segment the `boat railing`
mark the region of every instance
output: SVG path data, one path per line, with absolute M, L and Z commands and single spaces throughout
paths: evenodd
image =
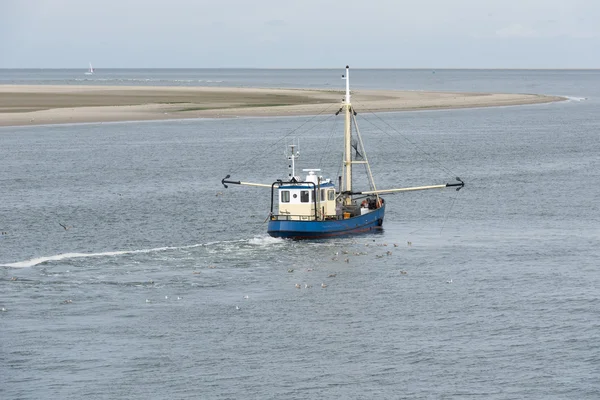
M 317 220 L 314 215 L 302 215 L 280 214 L 274 214 L 272 215 L 271 216 L 271 220 L 295 221 L 315 221 Z
M 341 217 L 335 216 L 327 216 L 323 218 L 319 215 L 318 217 L 314 215 L 296 215 L 285 213 L 283 214 L 271 214 L 270 219 L 274 221 L 314 221 L 333 220 L 342 219 Z

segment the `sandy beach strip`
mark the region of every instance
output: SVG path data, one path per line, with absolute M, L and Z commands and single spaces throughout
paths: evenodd
M 271 116 L 312 115 L 324 113 L 333 113 L 339 109 L 344 93 L 340 90 L 282 89 L 215 87 L 168 87 L 120 86 L 19 85 L 0 85 L 0 126 L 14 126 L 69 123 L 135 121 L 198 118 L 227 118 L 253 116 L 262 117 Z M 411 110 L 483 107 L 544 103 L 565 100 L 563 97 L 532 94 L 458 93 L 442 92 L 369 90 L 357 90 L 352 92 L 352 104 L 357 111 L 381 112 Z

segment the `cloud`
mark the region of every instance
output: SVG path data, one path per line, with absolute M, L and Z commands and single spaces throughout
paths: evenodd
M 499 29 L 495 30 L 495 36 L 502 38 L 539 38 L 552 39 L 561 37 L 575 39 L 587 39 L 600 37 L 600 30 L 594 27 L 586 26 L 582 23 L 577 23 L 567 20 L 560 21 L 550 20 L 532 21 L 532 26 L 518 23 L 514 23 Z
M 287 26 L 287 25 L 286 21 L 279 19 L 274 19 L 272 20 L 266 21 L 264 24 L 267 26 L 276 27 Z
M 600 38 L 600 0 L 416 0 L 366 0 L 304 0 L 300 2 L 287 2 L 279 0 L 259 0 L 250 2 L 243 0 L 101 0 L 102 7 L 89 8 L 89 3 L 78 0 L 0 0 L 0 68 L 85 66 L 90 58 L 95 64 L 117 67 L 159 67 L 280 66 L 327 67 L 347 64 L 369 66 L 494 66 L 530 66 L 522 56 L 516 58 L 521 64 L 510 62 L 510 54 L 538 54 L 541 48 L 547 49 L 548 57 L 545 62 L 534 60 L 537 65 L 563 65 L 561 51 L 570 53 L 572 60 L 581 60 L 583 66 L 599 67 L 600 55 L 596 50 Z M 480 45 L 491 50 L 472 59 L 464 58 Z M 578 54 L 571 49 L 583 49 Z
M 530 27 L 524 26 L 520 24 L 513 24 L 497 30 L 496 30 L 495 34 L 499 37 L 513 38 L 516 37 L 527 37 L 525 38 L 539 37 L 540 35 L 536 30 Z

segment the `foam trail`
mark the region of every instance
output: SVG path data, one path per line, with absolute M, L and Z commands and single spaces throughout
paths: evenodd
M 91 257 L 112 256 L 143 253 L 157 252 L 175 249 L 179 249 L 176 247 L 162 247 L 160 248 L 147 249 L 124 251 L 116 251 L 96 253 L 66 253 L 52 256 L 40 257 L 28 260 L 12 263 L 0 265 L 4 267 L 21 268 L 31 267 L 48 261 L 58 261 L 67 259 Z M 196 245 L 191 246 L 185 246 L 185 248 L 195 247 Z
M 172 246 L 134 250 L 114 251 L 95 253 L 65 253 L 52 256 L 40 257 L 28 260 L 6 264 L 0 264 L 0 267 L 21 268 L 27 268 L 50 261 L 59 261 L 67 259 L 91 257 L 116 256 L 130 254 L 138 254 L 174 250 L 189 249 L 197 247 L 214 245 L 224 243 L 233 243 L 246 241 L 252 244 L 262 245 L 274 243 L 280 243 L 282 239 L 278 239 L 267 237 L 265 238 L 255 238 L 248 240 L 239 240 L 220 242 L 219 241 L 213 242 L 174 247 Z
M 247 240 L 249 244 L 263 246 L 267 245 L 285 243 L 285 240 L 281 238 L 276 238 L 269 236 L 262 236 L 258 237 L 255 237 L 251 239 Z

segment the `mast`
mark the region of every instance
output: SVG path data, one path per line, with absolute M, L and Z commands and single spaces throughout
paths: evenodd
M 345 191 L 350 192 L 352 191 L 352 157 L 351 134 L 351 105 L 349 79 L 349 67 L 347 64 L 345 78 L 346 82 L 346 86 L 345 105 L 344 103 L 345 111 L 344 148 L 345 183 Z M 348 196 L 345 203 L 349 204 L 351 200 Z
M 288 146 L 290 149 L 288 155 L 288 160 L 292 162 L 289 165 L 289 169 L 291 169 L 291 173 L 288 174 L 290 180 L 294 178 L 295 179 L 296 178 L 295 167 L 295 161 L 299 156 L 299 152 L 296 151 L 296 146 L 297 145 L 293 144 Z

